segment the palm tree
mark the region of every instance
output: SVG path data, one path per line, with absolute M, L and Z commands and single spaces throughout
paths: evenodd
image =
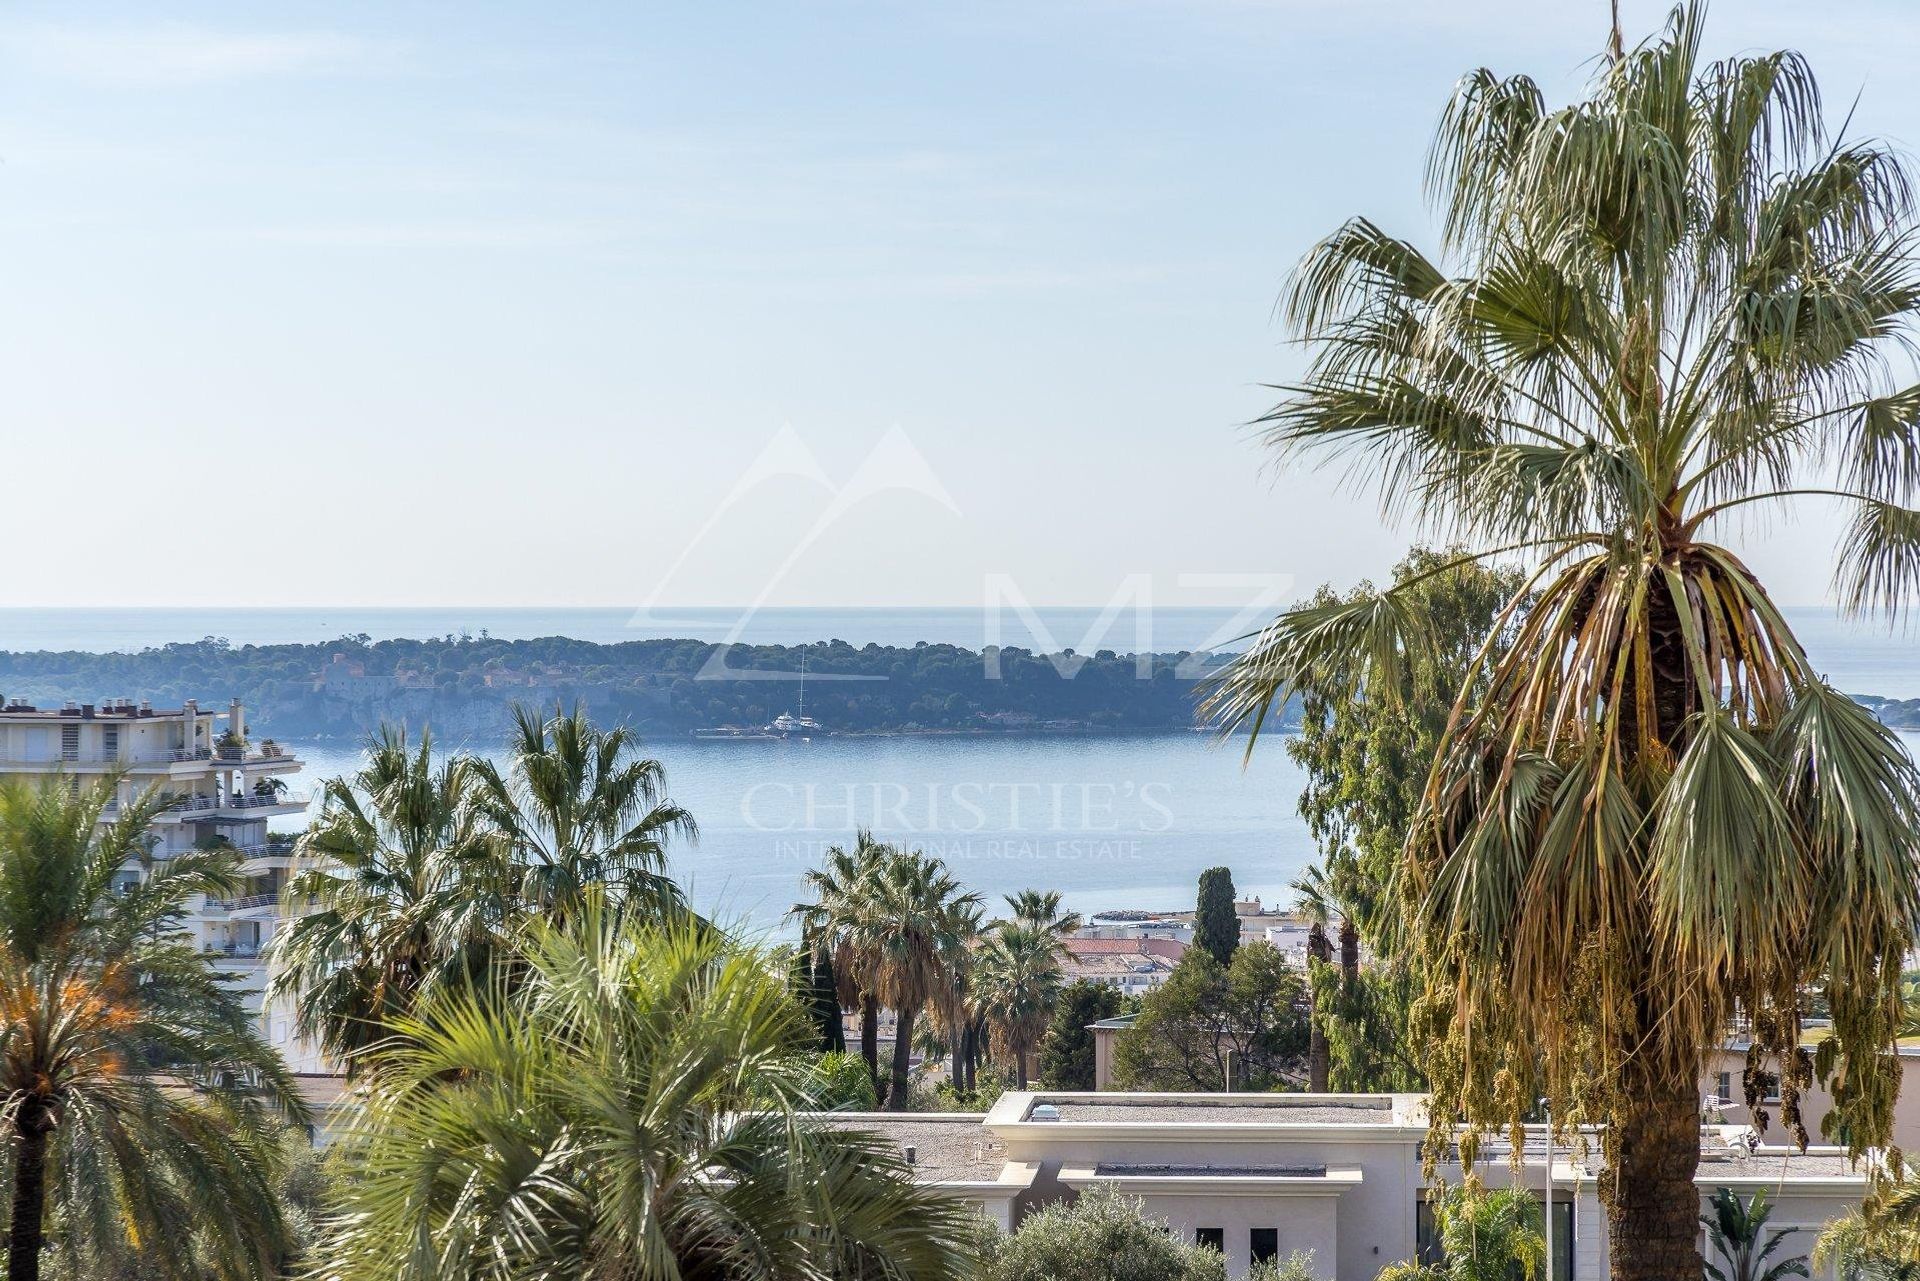
M 133 1269 L 148 1277 L 250 1277 L 265 1274 L 290 1241 L 270 1184 L 268 1151 L 283 1117 L 305 1120 L 291 1078 L 234 992 L 181 929 L 198 896 L 230 896 L 240 882 L 233 852 L 190 852 L 158 864 L 149 856 L 148 826 L 166 803 L 154 793 L 120 806 L 111 822 L 102 821 L 120 780 L 109 776 L 91 785 L 0 783 L 0 1085 L 8 1159 L 7 1281 L 38 1281 L 51 1210 L 62 1255 L 83 1275 Z M 114 888 L 129 863 L 142 869 L 141 883 L 122 891 Z
M 325 783 L 318 817 L 296 843 L 295 868 L 285 895 L 291 905 L 313 905 L 272 943 L 269 999 L 292 1002 L 300 1031 L 353 1072 L 366 1049 L 386 1036 L 424 991 L 487 967 L 514 915 L 514 870 L 505 847 L 482 821 L 478 802 L 479 767 L 473 758 L 457 755 L 435 765 L 431 735 L 424 732 L 412 747 L 401 730 L 385 726 L 371 738 L 361 770 Z
M 552 1281 L 587 1276 L 683 1281 L 881 1277 L 955 1281 L 974 1275 L 973 1229 L 966 1207 L 914 1182 L 896 1147 L 878 1137 L 840 1129 L 809 1113 L 814 1076 L 807 1017 L 788 997 L 771 957 L 743 950 L 685 918 L 658 923 L 613 910 L 591 889 L 565 923 L 529 927 L 525 980 L 510 994 L 445 991 L 426 1000 L 400 1040 L 383 1049 L 367 1094 L 344 1139 L 353 1171 L 333 1233 L 317 1253 L 334 1281 Z
M 879 881 L 881 868 L 894 852 L 891 846 L 873 840 L 870 832 L 859 831 L 852 852 L 838 845 L 828 848 L 821 868 L 806 871 L 802 881 L 813 894 L 813 902 L 795 904 L 788 914 L 800 923 L 803 940 L 819 958 L 830 961 L 842 1007 L 859 1009 L 861 1016 L 861 1053 L 877 1086 L 879 1081 L 877 963 L 870 936 L 862 930 L 870 915 L 868 903 Z
M 1755 1192 L 1745 1203 L 1731 1188 L 1718 1188 L 1709 1202 L 1711 1213 L 1700 1216 L 1708 1237 L 1726 1268 L 1709 1261 L 1704 1272 L 1715 1281 L 1782 1281 L 1786 1278 L 1810 1276 L 1805 1257 L 1784 1259 L 1768 1264 L 1769 1260 L 1794 1229 L 1778 1229 L 1768 1234 L 1766 1227 L 1773 1210 L 1763 1189 Z
M 1915 1170 L 1909 1163 L 1904 1180 L 1886 1188 L 1867 1204 L 1828 1224 L 1816 1242 L 1812 1257 L 1814 1267 L 1830 1268 L 1838 1281 L 1920 1281 L 1920 1183 L 1914 1180 Z
M 510 763 L 504 776 L 490 761 L 476 765 L 482 808 L 511 842 L 524 869 L 520 895 L 533 909 L 565 915 L 575 909 L 589 885 L 608 885 L 617 899 L 659 914 L 686 910 L 679 888 L 665 871 L 670 840 L 697 838 L 693 816 L 667 799 L 664 769 L 658 761 L 640 756 L 638 742 L 626 726 L 598 729 L 580 707 L 545 718 L 534 708 L 517 705 L 509 741 Z
M 964 890 L 940 860 L 915 851 L 892 853 L 880 866 L 878 879 L 864 905 L 865 915 L 856 930 L 873 958 L 875 994 L 896 1013 L 891 1082 L 885 1106 L 892 1111 L 907 1108 L 912 1033 L 918 1013 L 950 986 L 948 963 L 980 897 Z
M 1061 912 L 1062 893 L 1056 890 L 1024 889 L 1012 895 L 1004 896 L 1014 922 L 1037 926 L 1063 937 L 1077 932 L 1085 922 L 1077 912 Z
M 955 905 L 944 940 L 945 954 L 942 960 L 945 978 L 935 994 L 931 1006 L 934 1028 L 945 1041 L 951 1055 L 950 1082 L 956 1091 L 970 1094 L 974 1088 L 974 1071 L 979 1050 L 974 992 L 979 949 L 985 928 L 983 908 L 977 902 Z
M 1297 894 L 1295 910 L 1309 921 L 1307 952 L 1309 960 L 1324 966 L 1332 963 L 1333 951 L 1327 928 L 1332 912 L 1326 897 L 1324 876 L 1317 865 L 1309 868 L 1293 886 Z M 1330 1054 L 1324 1019 L 1316 1007 L 1309 1018 L 1309 1092 L 1323 1093 L 1329 1090 Z
M 988 933 L 978 964 L 976 1000 L 990 1028 L 995 1055 L 1012 1059 L 1019 1089 L 1028 1087 L 1028 1063 L 1046 1032 L 1063 981 L 1060 963 L 1062 945 L 1058 937 L 1044 927 L 1020 923 L 1005 923 Z
M 1359 936 L 1356 908 L 1341 889 L 1358 875 L 1350 868 L 1351 856 L 1337 855 L 1329 861 L 1339 870 L 1331 877 L 1319 864 L 1311 865 L 1291 885 L 1296 894 L 1295 909 L 1309 921 L 1308 958 L 1331 966 L 1335 950 L 1326 929 L 1338 917 L 1340 991 L 1350 994 L 1359 982 Z M 1323 1016 L 1316 1001 L 1309 1022 L 1309 1090 L 1323 1092 L 1330 1088 L 1330 1053 Z
M 1621 1280 L 1697 1278 L 1697 1069 L 1739 1007 L 1780 1069 L 1786 1130 L 1804 1142 L 1796 1104 L 1814 1066 L 1799 1050 L 1801 993 L 1823 984 L 1835 1025 L 1821 1062 L 1847 1083 L 1838 1121 L 1857 1150 L 1888 1144 L 1894 1087 L 1886 1065 L 1900 1015 L 1898 965 L 1920 918 L 1920 777 L 1896 737 L 1820 677 L 1758 578 L 1716 535 L 1738 514 L 1831 494 L 1854 518 L 1835 560 L 1839 595 L 1854 609 L 1897 608 L 1920 583 L 1920 388 L 1893 389 L 1885 357 L 1910 339 L 1920 296 L 1907 171 L 1887 147 L 1828 136 L 1813 75 L 1792 52 L 1701 64 L 1699 6 L 1684 5 L 1661 37 L 1603 66 L 1585 98 L 1552 111 L 1531 79 L 1469 75 L 1443 119 L 1429 172 L 1446 228 L 1439 261 L 1357 219 L 1312 250 L 1295 279 L 1286 309 L 1315 354 L 1305 376 L 1263 422 L 1283 457 L 1344 458 L 1392 516 L 1466 545 L 1468 558 L 1522 558 L 1529 573 L 1472 665 L 1439 748 L 1395 884 L 1426 992 L 1418 1035 L 1429 1042 L 1435 1125 L 1511 1123 L 1536 1094 L 1509 1069 L 1536 1063 L 1556 1116 L 1606 1123 L 1612 1273 Z M 1225 726 L 1256 731 L 1290 691 L 1386 699 L 1432 642 L 1411 591 L 1418 579 L 1278 617 L 1223 677 L 1210 705 Z

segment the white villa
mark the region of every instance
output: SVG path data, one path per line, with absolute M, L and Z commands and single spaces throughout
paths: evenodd
M 1328 1281 L 1371 1281 L 1387 1263 L 1434 1258 L 1421 1151 L 1428 1135 L 1423 1095 L 1181 1094 L 1008 1092 L 988 1114 L 834 1114 L 834 1123 L 883 1134 L 901 1147 L 921 1181 L 976 1205 L 1005 1229 L 1038 1207 L 1105 1183 L 1137 1196 L 1178 1235 L 1223 1249 L 1231 1276 L 1242 1277 L 1256 1260 L 1312 1251 L 1315 1275 Z M 1747 1196 L 1762 1188 L 1777 1207 L 1770 1227 L 1792 1230 L 1774 1261 L 1808 1254 L 1821 1227 L 1860 1204 L 1868 1176 L 1835 1148 L 1792 1150 L 1752 1145 L 1745 1126 L 1703 1126 L 1698 1186 L 1704 1199 L 1725 1186 Z M 1551 1152 L 1554 1281 L 1607 1281 L 1606 1220 L 1597 1196 L 1598 1142 L 1583 1154 L 1558 1143 Z M 1550 1154 L 1543 1131 L 1534 1126 L 1527 1133 L 1518 1180 L 1545 1199 Z M 1509 1147 L 1492 1142 L 1478 1173 L 1492 1187 L 1512 1183 Z M 1441 1163 L 1439 1178 L 1456 1185 L 1464 1175 L 1458 1163 Z
M 169 710 L 123 699 L 42 709 L 15 698 L 0 706 L 0 777 L 63 775 L 76 786 L 120 770 L 115 808 L 154 787 L 173 800 L 152 824 L 153 857 L 161 861 L 194 848 L 233 847 L 245 857 L 246 891 L 230 900 L 205 900 L 188 924 L 199 944 L 214 956 L 216 967 L 234 974 L 251 1007 L 260 1010 L 266 970 L 259 954 L 281 920 L 281 891 L 291 858 L 291 847 L 268 840 L 271 820 L 305 811 L 307 797 L 286 791 L 286 780 L 301 769 L 301 761 L 269 740 L 249 740 L 243 705 L 236 699 L 223 712 L 200 708 L 193 699 Z M 261 1010 L 262 1029 L 297 1072 L 325 1072 L 325 1065 L 294 1037 L 287 1012 Z M 137 883 L 142 869 L 131 862 L 122 873 L 127 883 Z

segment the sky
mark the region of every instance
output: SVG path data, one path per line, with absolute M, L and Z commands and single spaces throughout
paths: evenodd
M 333 3 L 319 4 L 10 4 L 0 11 L 0 441 L 0 605 L 953 605 L 1000 597 L 1088 606 L 1146 590 L 1160 604 L 1212 604 L 1383 573 L 1418 532 L 1382 525 L 1375 503 L 1324 472 L 1275 473 L 1246 426 L 1302 362 L 1272 310 L 1289 268 L 1316 239 L 1356 212 L 1430 245 L 1420 179 L 1427 138 L 1457 76 L 1478 65 L 1535 74 L 1557 99 L 1578 91 L 1605 39 L 1606 0 L 1082 0 L 961 3 Z M 1710 19 L 1714 53 L 1793 45 L 1810 55 L 1836 116 L 1858 100 L 1852 128 L 1910 148 L 1920 137 L 1920 83 L 1908 71 L 1920 10 L 1867 0 L 1719 0 Z M 1837 521 L 1816 511 L 1739 538 L 1784 602 L 1825 600 Z M 1623 0 L 1630 31 L 1651 32 L 1666 6 Z

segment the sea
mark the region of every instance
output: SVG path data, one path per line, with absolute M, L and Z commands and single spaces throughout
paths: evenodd
M 1279 734 L 1264 735 L 1252 748 L 1194 732 L 1090 737 L 921 736 L 732 742 L 653 740 L 644 745 L 665 767 L 671 797 L 695 816 L 700 834 L 671 851 L 671 870 L 700 909 L 748 931 L 785 934 L 787 910 L 803 896 L 802 877 L 829 849 L 864 829 L 942 857 L 991 904 L 1023 888 L 1058 889 L 1068 907 L 1088 914 L 1117 909 L 1168 910 L 1191 906 L 1200 871 L 1226 865 L 1241 893 L 1284 904 L 1315 850 L 1296 808 L 1304 780 Z M 1147 616 L 1074 606 L 994 612 L 975 607 L 876 609 L 564 609 L 315 607 L 246 609 L 0 609 L 0 650 L 132 650 L 219 635 L 233 644 L 317 643 L 352 634 L 384 638 L 485 634 L 511 639 L 561 635 L 605 643 L 664 636 L 788 645 L 836 638 L 856 645 L 1003 644 L 1053 651 L 1230 649 L 1262 621 L 1231 609 L 1159 608 Z M 1920 698 L 1920 643 L 1908 633 L 1850 623 L 1826 608 L 1790 608 L 1787 615 L 1818 666 L 1844 691 L 1896 698 Z M 291 743 L 306 764 L 297 790 L 317 791 L 320 780 L 352 772 L 359 760 L 354 744 L 337 741 Z M 498 744 L 479 741 L 446 745 L 492 756 Z

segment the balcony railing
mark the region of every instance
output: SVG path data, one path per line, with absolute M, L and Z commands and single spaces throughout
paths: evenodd
M 54 752 L 34 755 L 12 755 L 0 753 L 0 764 L 8 767 L 41 766 L 53 766 L 69 764 L 116 764 L 127 763 L 126 758 L 118 752 L 88 751 L 62 749 Z
M 267 793 L 220 797 L 200 795 L 178 797 L 165 806 L 168 811 L 181 812 L 198 812 L 225 809 L 245 809 L 278 806 L 296 806 L 308 804 L 304 794 L 282 793 Z
M 295 762 L 296 755 L 277 743 L 272 745 L 221 746 L 190 749 L 174 749 L 167 758 L 176 763 L 206 761 L 215 761 L 225 764 L 257 764 L 267 762 Z
M 254 894 L 227 899 L 207 898 L 204 905 L 208 911 L 226 911 L 230 912 L 256 910 L 260 908 L 277 906 L 283 901 L 283 891 Z M 317 897 L 307 896 L 304 906 L 313 907 L 318 905 Z

